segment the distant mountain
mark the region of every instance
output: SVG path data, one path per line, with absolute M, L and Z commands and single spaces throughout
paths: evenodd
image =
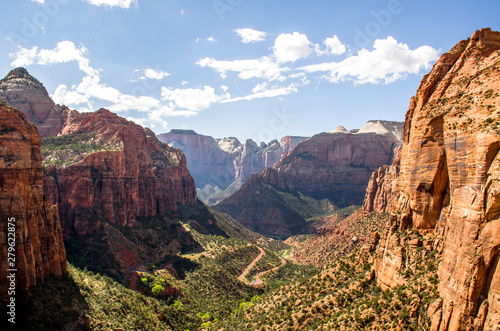
M 220 139 L 198 134 L 192 130 L 172 130 L 168 133 L 158 135 L 159 140 L 183 151 L 186 156 L 188 168 L 193 176 L 200 198 L 211 206 L 234 193 L 253 173 L 261 172 L 267 167 L 271 167 L 280 160 L 283 155 L 289 153 L 299 143 L 308 138 L 302 137 L 295 137 L 289 136 L 282 138 L 280 142 L 274 140 L 267 144 L 263 143 L 259 146 L 252 140 L 247 140 L 243 145 L 234 137 Z
M 378 121 L 370 121 L 358 131 L 352 132 L 339 128 L 331 132 L 318 134 L 299 144 L 272 168 L 266 168 L 262 173 L 252 175 L 239 191 L 216 206 L 216 210 L 227 213 L 252 230 L 271 236 L 283 238 L 307 231 L 307 219 L 329 213 L 338 207 L 345 207 L 351 205 L 360 205 L 363 201 L 366 188 L 372 172 L 379 167 L 392 162 L 395 149 L 402 144 L 403 124 L 398 122 Z

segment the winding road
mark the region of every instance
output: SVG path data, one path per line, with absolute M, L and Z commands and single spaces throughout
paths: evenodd
M 259 273 L 254 276 L 254 281 L 251 282 L 250 285 L 259 285 L 263 283 L 263 281 L 259 278 L 262 276 L 267 273 L 269 273 L 280 268 L 285 265 L 286 261 L 282 258 L 281 259 L 281 263 L 280 265 L 273 268 Z
M 238 278 L 238 280 L 245 282 L 245 284 L 253 286 L 257 286 L 263 284 L 262 279 L 261 281 L 260 277 L 267 273 L 269 273 L 282 267 L 286 262 L 282 257 L 281 259 L 281 263 L 280 265 L 268 270 L 260 272 L 254 276 L 254 280 L 252 282 L 248 282 L 244 281 L 245 276 L 249 273 L 249 272 L 258 262 L 265 254 L 264 250 L 258 246 L 256 247 L 260 250 L 260 254 L 249 264 Z
M 245 269 L 242 273 L 238 278 L 238 280 L 243 281 L 244 278 L 248 273 L 255 265 L 265 254 L 264 250 L 261 248 L 257 246 L 258 250 L 259 248 L 260 253 Z

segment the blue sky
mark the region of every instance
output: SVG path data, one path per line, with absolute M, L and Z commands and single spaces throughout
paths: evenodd
M 344 125 L 348 129 L 359 128 L 370 119 L 402 120 L 422 77 L 441 54 L 478 29 L 488 27 L 500 31 L 500 3 L 495 0 L 466 1 L 366 0 L 350 1 L 242 0 L 18 0 L 3 3 L 0 18 L 0 75 L 6 75 L 13 67 L 24 66 L 45 85 L 55 101 L 81 111 L 91 111 L 104 107 L 161 133 L 177 128 L 193 129 L 199 133 L 220 137 L 236 136 L 242 141 L 251 138 L 257 141 L 267 141 L 287 135 L 308 136 Z

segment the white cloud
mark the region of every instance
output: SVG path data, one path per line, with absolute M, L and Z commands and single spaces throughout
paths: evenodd
M 138 0 L 83 0 L 90 4 L 98 6 L 118 7 L 127 9 L 130 8 L 131 4 L 136 4 Z M 30 0 L 33 2 L 39 3 L 41 4 L 45 4 L 45 0 Z M 184 14 L 182 10 L 181 12 L 183 14 Z
M 237 102 L 244 100 L 248 101 L 250 100 L 264 98 L 276 97 L 298 92 L 297 87 L 293 84 L 287 87 L 279 87 L 275 86 L 269 87 L 269 84 L 266 82 L 256 85 L 252 91 L 252 94 L 242 97 L 228 98 L 221 101 L 221 103 Z
M 34 46 L 36 47 L 34 47 L 30 49 L 23 48 L 19 48 L 18 52 L 10 54 L 10 57 L 14 57 L 15 59 L 11 62 L 11 66 L 16 67 L 21 67 L 28 66 L 34 63 L 37 57 L 38 53 L 38 47 Z
M 78 49 L 73 42 L 67 41 L 60 41 L 53 50 L 45 49 L 38 49 L 36 46 L 31 49 L 19 48 L 18 52 L 9 55 L 14 58 L 11 64 L 13 66 L 26 66 L 34 64 L 43 65 L 51 65 L 60 63 L 77 62 L 79 68 L 85 75 L 80 83 L 68 89 L 66 85 L 62 84 L 57 87 L 52 97 L 56 103 L 63 104 L 82 110 L 81 105 L 85 105 L 85 110 L 92 111 L 93 99 L 99 99 L 111 103 L 109 109 L 116 112 L 129 110 L 133 109 L 141 111 L 148 111 L 160 105 L 160 101 L 150 97 L 137 97 L 125 94 L 114 88 L 100 82 L 100 70 L 90 67 L 90 61 L 84 56 L 87 51 L 86 47 L 80 46 Z
M 161 94 L 163 99 L 171 102 L 170 107 L 173 108 L 180 108 L 191 111 L 200 111 L 209 108 L 212 104 L 217 102 L 221 100 L 221 97 L 215 94 L 214 88 L 209 86 L 204 86 L 204 89 L 194 89 L 190 88 L 186 89 L 177 89 L 167 88 L 163 87 Z
M 327 48 L 327 52 L 328 54 L 341 55 L 345 53 L 347 49 L 345 45 L 342 44 L 336 35 L 333 36 L 335 37 L 330 38 L 326 38 L 323 42 L 324 44 Z
M 282 72 L 288 70 L 288 68 L 283 68 L 269 57 L 262 57 L 258 59 L 243 60 L 223 61 L 216 60 L 213 58 L 203 58 L 196 63 L 202 67 L 209 67 L 219 72 L 222 78 L 226 77 L 228 71 L 237 72 L 239 78 L 243 79 L 258 78 L 264 78 L 270 80 L 283 80 L 286 78 L 282 76 Z
M 273 50 L 276 58 L 279 62 L 294 62 L 299 59 L 307 57 L 313 53 L 313 46 L 305 34 L 301 34 L 297 32 L 293 32 L 293 34 L 281 34 L 276 38 Z
M 431 65 L 438 57 L 438 51 L 430 46 L 422 46 L 412 51 L 406 44 L 399 43 L 392 37 L 387 37 L 389 38 L 376 40 L 374 44 L 374 50 L 370 51 L 363 49 L 356 55 L 351 56 L 340 62 L 334 62 L 305 66 L 299 69 L 307 73 L 324 72 L 330 72 L 328 79 L 332 82 L 337 82 L 347 80 L 351 80 L 358 84 L 373 83 L 371 84 L 385 83 L 387 84 L 406 77 L 409 74 L 417 74 L 423 69 L 429 69 Z
M 171 75 L 171 74 L 165 71 L 157 69 L 155 69 L 157 70 L 148 68 L 142 70 L 143 75 L 138 79 L 148 79 L 161 80 L 166 77 Z
M 256 30 L 249 28 L 242 28 L 238 29 L 232 30 L 237 33 L 239 37 L 241 37 L 243 43 L 251 43 L 264 41 L 267 34 L 266 32 Z
M 215 42 L 216 40 L 215 41 L 214 37 L 210 37 L 206 39 L 208 40 L 207 41 L 211 42 Z
M 180 11 L 181 15 L 185 15 L 185 11 L 183 10 Z
M 184 80 L 184 81 L 181 82 L 181 85 L 184 86 L 188 84 L 189 82 Z
M 126 9 L 130 8 L 131 4 L 133 4 L 137 3 L 137 0 L 83 0 L 93 5 L 99 6 L 118 7 Z
M 73 90 L 69 92 L 65 84 L 60 84 L 56 89 L 52 97 L 55 101 L 57 103 L 76 106 L 84 104 L 91 102 L 85 95 L 81 94 L 77 91 Z
M 225 85 L 221 85 L 220 88 L 223 92 L 227 92 L 229 89 L 229 87 Z

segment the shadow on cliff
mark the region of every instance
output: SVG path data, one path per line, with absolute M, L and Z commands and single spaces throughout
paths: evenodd
M 0 306 L 0 313 L 2 317 L 0 320 L 0 329 L 6 330 L 91 330 L 90 321 L 87 315 L 90 309 L 89 305 L 75 282 L 69 274 L 60 277 L 48 276 L 43 284 L 32 287 L 29 291 L 20 291 L 16 292 L 16 307 L 15 324 L 8 322 L 6 317 L 8 309 L 4 304 Z

